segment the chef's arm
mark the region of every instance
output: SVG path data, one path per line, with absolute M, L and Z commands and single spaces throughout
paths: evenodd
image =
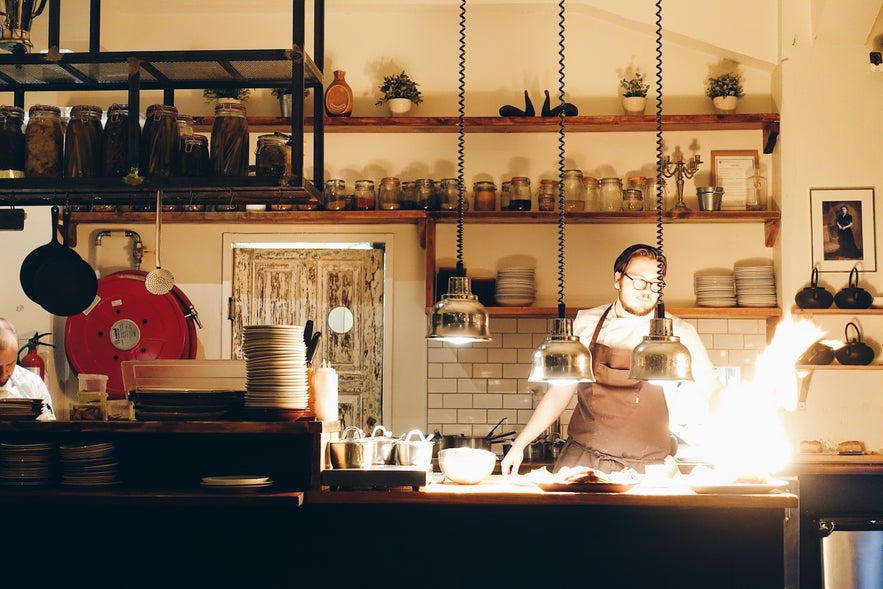
M 545 432 L 552 423 L 557 420 L 569 404 L 572 397 L 576 390 L 575 385 L 550 385 L 547 391 L 542 397 L 528 422 L 513 442 L 510 450 L 501 462 L 501 471 L 503 475 L 516 474 L 523 459 L 524 449 L 540 435 Z

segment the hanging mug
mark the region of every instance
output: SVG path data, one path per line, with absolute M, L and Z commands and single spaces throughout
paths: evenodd
M 848 286 L 837 293 L 833 299 L 837 307 L 844 309 L 867 309 L 872 305 L 873 298 L 869 292 L 858 286 L 858 281 L 859 273 L 857 267 L 853 267 L 850 273 Z
M 857 325 L 852 322 L 848 322 L 845 328 L 845 336 L 846 344 L 838 349 L 835 353 L 838 362 L 845 365 L 868 365 L 873 361 L 875 354 L 872 348 L 861 341 L 861 334 Z M 849 339 L 849 329 L 850 325 L 854 328 L 856 333 L 856 338 L 852 340 Z
M 818 267 L 813 267 L 810 286 L 804 288 L 795 295 L 795 302 L 800 308 L 807 309 L 825 309 L 830 307 L 834 301 L 834 297 L 828 290 L 823 287 L 818 286 Z

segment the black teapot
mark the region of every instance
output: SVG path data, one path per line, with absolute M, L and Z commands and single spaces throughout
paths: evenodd
M 823 287 L 818 286 L 818 270 L 815 266 L 812 271 L 810 287 L 805 287 L 795 295 L 795 301 L 798 307 L 805 309 L 825 309 L 830 307 L 834 301 L 834 297 L 828 290 Z
M 858 269 L 854 266 L 850 273 L 848 286 L 837 293 L 833 299 L 838 308 L 847 309 L 867 309 L 872 305 L 873 297 L 869 292 L 858 286 Z
M 833 348 L 821 342 L 815 342 L 801 355 L 797 362 L 800 365 L 827 365 L 832 363 L 835 357 L 835 352 Z
M 836 358 L 841 364 L 848 365 L 868 365 L 873 361 L 875 354 L 873 350 L 866 344 L 861 341 L 861 334 L 856 324 L 849 321 L 845 328 L 845 332 L 846 344 L 840 348 L 835 353 Z M 856 338 L 852 340 L 849 339 L 849 327 L 852 326 L 856 332 Z

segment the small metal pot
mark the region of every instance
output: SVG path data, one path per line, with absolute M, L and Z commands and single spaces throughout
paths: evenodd
M 395 450 L 395 457 L 397 465 L 412 466 L 420 468 L 429 468 L 432 464 L 432 454 L 435 443 L 431 436 L 427 439 L 421 431 L 415 429 L 402 436 L 396 443 Z M 411 439 L 416 436 L 418 439 Z
M 371 436 L 365 438 L 365 456 L 366 464 L 379 465 L 395 464 L 395 448 L 397 439 L 393 437 L 392 432 L 388 430 L 381 425 L 377 425 L 372 432 Z
M 329 443 L 331 463 L 335 469 L 340 469 L 361 468 L 365 465 L 366 447 L 364 435 L 361 429 L 354 426 L 349 426 L 344 431 L 340 439 Z M 348 437 L 351 433 L 353 437 Z

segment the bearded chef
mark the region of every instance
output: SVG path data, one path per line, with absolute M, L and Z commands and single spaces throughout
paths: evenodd
M 595 381 L 591 383 L 550 385 L 527 423 L 502 461 L 501 468 L 504 475 L 518 473 L 525 447 L 545 431 L 567 409 L 575 393 L 576 405 L 568 426 L 566 442 L 554 466 L 555 473 L 563 467 L 583 466 L 609 473 L 629 467 L 643 474 L 645 464 L 663 464 L 667 456 L 674 454 L 670 424 L 669 400 L 690 407 L 694 415 L 707 415 L 709 396 L 720 389 L 720 384 L 705 348 L 692 325 L 673 317 L 673 330 L 692 355 L 693 383 L 666 383 L 664 392 L 663 386 L 629 378 L 632 351 L 649 333 L 660 291 L 659 270 L 664 278 L 667 267 L 666 259 L 656 248 L 643 244 L 636 244 L 626 248 L 616 259 L 613 268 L 613 286 L 619 295 L 612 303 L 577 312 L 572 331 L 591 351 Z
M 0 399 L 8 398 L 15 399 L 43 399 L 43 411 L 38 420 L 46 421 L 55 420 L 55 416 L 52 406 L 52 399 L 47 387 L 40 376 L 22 367 L 17 364 L 19 345 L 17 333 L 12 323 L 0 317 Z

